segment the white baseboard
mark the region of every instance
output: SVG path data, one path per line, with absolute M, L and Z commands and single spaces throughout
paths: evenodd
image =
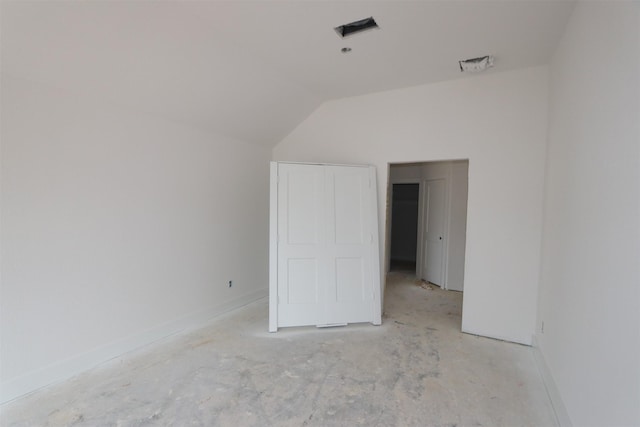
M 483 337 L 524 345 L 531 347 L 532 343 L 530 340 L 520 337 L 509 336 L 496 334 L 492 333 L 488 333 L 484 331 L 466 327 L 463 322 L 461 332 L 472 335 L 475 335 Z
M 551 374 L 551 372 L 542 353 L 538 344 L 537 336 L 533 335 L 533 351 L 535 360 L 542 377 L 544 383 L 555 413 L 557 422 L 560 427 L 573 427 L 573 423 L 572 423 L 559 391 Z
M 232 300 L 160 325 L 144 331 L 94 349 L 48 366 L 11 379 L 0 385 L 0 405 L 49 385 L 72 377 L 108 361 L 167 337 L 181 332 L 185 332 L 207 324 L 215 317 L 268 296 L 268 289 L 255 291 Z M 269 326 L 265 324 L 265 330 Z

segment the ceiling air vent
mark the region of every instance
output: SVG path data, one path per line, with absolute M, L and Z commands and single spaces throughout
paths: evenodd
M 480 72 L 492 67 L 493 67 L 494 63 L 494 57 L 489 55 L 490 56 L 486 56 L 475 58 L 459 61 L 460 68 L 461 72 Z
M 335 31 L 343 38 L 347 36 L 367 30 L 376 28 L 380 28 L 372 16 L 368 18 L 356 21 L 336 27 L 335 26 Z

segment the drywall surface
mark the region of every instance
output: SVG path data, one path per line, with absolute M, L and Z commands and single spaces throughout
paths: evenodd
M 389 177 L 389 183 L 414 182 L 420 182 L 422 178 L 422 164 L 395 164 L 390 166 Z
M 640 113 L 640 8 L 630 2 L 578 2 L 550 68 L 550 90 L 549 141 L 546 179 L 543 250 L 539 304 L 537 341 L 572 423 L 577 426 L 640 425 L 640 208 L 639 120 Z
M 217 314 L 267 294 L 268 224 L 268 150 L 81 97 L 2 74 L 2 248 L 1 328 L 2 340 L 2 388 L 4 401 L 82 370 L 171 333 L 207 320 Z
M 529 344 L 535 329 L 536 303 L 539 269 L 547 109 L 547 67 L 537 67 L 332 101 L 324 104 L 273 149 L 274 160 L 349 163 L 368 163 L 377 166 L 380 225 L 380 236 L 384 236 L 388 164 L 454 159 L 469 159 L 469 186 L 464 305 L 462 329 L 468 332 Z
M 450 217 L 449 221 L 448 244 L 447 288 L 451 290 L 463 291 L 464 287 L 464 261 L 465 257 L 467 206 L 468 192 L 468 162 L 464 161 L 451 162 L 451 176 L 449 206 Z

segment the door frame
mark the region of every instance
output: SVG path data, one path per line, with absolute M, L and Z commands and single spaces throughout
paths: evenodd
M 277 291 L 278 275 L 277 267 L 278 259 L 278 163 L 272 161 L 270 164 L 270 201 L 269 224 L 269 332 L 276 332 L 278 328 L 278 295 Z

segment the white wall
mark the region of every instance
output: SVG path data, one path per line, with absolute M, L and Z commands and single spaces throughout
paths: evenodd
M 398 164 L 390 165 L 389 178 L 389 183 L 413 182 L 417 182 L 421 181 L 422 177 L 422 164 L 410 164 Z
M 537 342 L 570 419 L 563 421 L 578 426 L 621 426 L 640 425 L 640 208 L 640 157 L 640 5 L 629 2 L 578 2 L 550 68 L 550 96 L 549 135 L 544 222 L 543 255 L 539 301 Z
M 468 161 L 456 161 L 451 163 L 450 205 L 449 209 L 450 213 L 449 225 L 448 246 L 447 287 L 449 289 L 461 291 L 464 289 L 464 265 L 466 241 L 467 204 L 468 194 Z
M 422 86 L 326 102 L 274 149 L 273 158 L 277 160 L 345 163 L 370 163 L 377 167 L 379 196 L 380 236 L 384 233 L 388 163 L 416 162 L 464 158 L 469 159 L 469 188 L 463 331 L 529 344 L 535 329 L 536 301 L 539 269 L 547 106 L 547 67 L 538 67 L 516 71 L 491 74 L 467 79 Z
M 221 312 L 267 294 L 268 179 L 269 150 L 183 126 L 3 75 L 2 80 L 2 207 L 1 370 L 3 401 L 59 379 L 65 378 L 105 360 L 186 327 L 194 326 Z

